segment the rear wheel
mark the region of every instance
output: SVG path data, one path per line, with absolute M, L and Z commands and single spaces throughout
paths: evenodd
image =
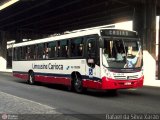
M 31 85 L 35 84 L 34 75 L 34 73 L 33 72 L 29 72 L 28 77 L 28 83 Z

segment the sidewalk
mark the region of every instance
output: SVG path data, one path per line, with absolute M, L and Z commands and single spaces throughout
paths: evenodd
M 160 80 L 144 80 L 144 86 L 151 86 L 156 87 L 160 87 Z
M 25 99 L 14 96 L 0 91 L 0 113 L 5 113 L 9 114 L 7 113 L 14 114 L 57 114 L 59 113 L 55 111 L 55 108 L 49 107 L 49 106 L 38 103 Z
M 29 100 L 12 95 L 5 93 L 0 91 L 0 120 L 64 120 L 62 119 L 71 120 L 80 120 L 76 118 L 71 116 L 72 115 L 65 115 L 61 113 L 56 111 L 56 108 L 51 107 L 46 105 Z
M 26 99 L 15 96 L 4 92 L 0 91 L 0 120 L 64 120 L 62 119 L 70 120 L 81 120 L 79 119 L 68 114 L 68 115 L 58 112 L 54 107 L 43 104 Z M 11 75 L 12 77 L 12 70 L 8 70 L 4 71 L 0 71 L 1 72 L 5 73 L 7 75 Z
M 12 69 L 7 69 L 2 71 L 1 69 L 0 72 L 10 72 L 8 73 L 12 72 Z

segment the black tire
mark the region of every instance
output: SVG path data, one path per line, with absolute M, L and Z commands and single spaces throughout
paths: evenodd
M 34 85 L 35 83 L 34 73 L 33 72 L 29 72 L 28 77 L 28 82 L 30 85 Z
M 74 89 L 77 93 L 81 93 L 84 92 L 85 89 L 83 88 L 82 81 L 80 78 L 75 78 L 73 84 Z

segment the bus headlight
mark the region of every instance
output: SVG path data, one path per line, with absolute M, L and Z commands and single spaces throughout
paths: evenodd
M 107 68 L 104 68 L 104 71 L 106 78 L 112 78 L 111 73 Z
M 144 74 L 144 69 L 142 65 L 141 72 L 141 78 Z
M 112 78 L 111 73 L 108 71 L 107 70 L 106 77 L 108 78 Z

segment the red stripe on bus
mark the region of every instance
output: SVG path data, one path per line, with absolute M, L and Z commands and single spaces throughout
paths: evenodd
M 138 79 L 132 80 L 116 80 L 109 78 L 103 77 L 101 81 L 99 81 L 83 79 L 83 87 L 87 88 L 103 90 L 114 89 L 122 89 L 135 88 L 139 88 L 143 87 L 144 76 Z M 66 77 L 58 77 L 48 76 L 36 75 L 35 77 L 35 81 L 50 83 L 57 84 L 61 84 L 69 86 L 71 85 L 71 79 Z M 28 74 L 13 73 L 14 76 L 20 78 L 27 80 L 28 78 Z
M 24 80 L 27 80 L 28 78 L 28 74 L 25 74 L 13 73 L 13 76 L 20 78 Z
M 48 76 L 36 75 L 35 78 L 36 81 L 48 83 L 53 83 L 58 84 L 69 85 L 67 86 L 71 85 L 71 80 L 69 78 L 59 77 Z
M 59 77 L 48 76 L 36 75 L 35 77 L 35 81 L 43 82 L 48 83 L 61 84 L 69 86 L 71 85 L 71 80 L 69 78 Z M 13 76 L 26 80 L 28 80 L 28 74 L 13 73 Z
M 101 89 L 102 87 L 102 83 L 100 81 L 90 80 L 83 80 L 83 87 L 87 88 L 96 89 Z

